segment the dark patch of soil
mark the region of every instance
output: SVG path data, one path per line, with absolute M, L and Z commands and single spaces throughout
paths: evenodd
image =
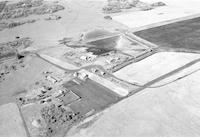
M 104 87 L 93 81 L 89 79 L 79 84 L 74 83 L 76 82 L 70 81 L 62 85 L 66 88 L 71 90 L 82 99 L 79 101 L 77 101 L 71 104 L 70 106 L 76 113 L 77 111 L 81 113 L 81 115 L 84 115 L 90 111 L 94 109 L 94 110 L 99 111 L 118 101 L 119 100 L 119 96 L 118 96 L 112 91 Z
M 158 45 L 161 48 L 168 49 L 172 49 L 177 50 L 179 49 L 191 51 L 199 51 L 200 49 L 200 19 L 199 17 L 197 18 L 191 19 L 174 23 L 166 25 L 153 28 L 136 32 L 134 34 L 147 40 Z
M 114 51 L 118 41 L 119 40 L 119 36 L 113 36 L 113 37 L 102 39 L 94 41 L 88 43 L 90 46 L 87 51 L 90 52 L 91 52 L 95 55 L 99 55 L 112 51 Z
M 87 51 L 90 52 L 91 52 L 95 55 L 101 55 L 105 53 L 107 53 L 113 50 L 100 48 L 90 47 L 92 48 L 88 48 Z

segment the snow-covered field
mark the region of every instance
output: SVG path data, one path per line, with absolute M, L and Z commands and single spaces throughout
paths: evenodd
M 146 11 L 139 11 L 126 13 L 114 16 L 113 17 L 114 20 L 123 24 L 129 27 L 129 28 L 138 29 L 139 27 L 143 27 L 149 25 L 156 24 L 162 22 L 164 22 L 176 19 L 184 18 L 189 16 L 193 17 L 200 16 L 200 15 L 197 14 L 200 14 L 200 1 L 198 0 L 159 0 L 166 4 L 166 6 L 160 7 L 158 7 L 152 10 Z M 158 2 L 158 0 L 141 0 L 144 2 L 149 3 Z
M 185 65 L 190 62 L 199 58 L 200 58 L 200 55 L 196 54 L 185 53 L 165 52 L 161 52 L 153 55 L 139 62 L 135 63 L 132 64 L 114 73 L 115 76 L 126 81 L 133 83 L 135 82 L 142 85 L 147 83 L 168 73 Z

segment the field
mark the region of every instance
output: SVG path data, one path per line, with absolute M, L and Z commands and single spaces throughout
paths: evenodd
M 0 129 L 1 137 L 27 137 L 27 134 L 25 128 L 23 124 L 23 120 L 22 119 L 18 108 L 16 104 L 12 103 L 7 103 L 9 104 L 2 105 L 0 108 L 0 119 L 1 123 L 0 124 L 1 128 Z
M 94 110 L 98 111 L 105 108 L 106 107 L 117 101 L 118 101 L 119 98 L 115 93 L 108 89 L 91 80 L 86 80 L 86 82 L 82 82 L 81 84 L 77 84 L 73 81 L 69 81 L 69 82 L 64 84 L 64 88 L 65 87 L 69 89 L 73 92 L 80 97 L 80 100 L 73 103 L 69 106 L 75 111 L 80 111 L 82 115 L 83 114 L 84 114 L 94 109 Z M 81 82 L 80 79 L 79 82 Z
M 136 83 L 142 85 L 147 83 L 164 75 L 182 67 L 187 66 L 187 64 L 192 62 L 200 58 L 200 56 L 197 54 L 183 53 L 163 52 L 159 52 L 161 53 L 157 53 L 139 62 L 135 63 L 132 64 L 114 73 L 115 76 L 119 78 L 132 83 Z
M 200 38 L 200 17 L 198 18 L 196 18 L 188 20 L 178 22 L 162 26 L 149 29 L 136 32 L 135 33 L 136 35 L 145 39 L 149 41 L 158 45 L 159 45 L 160 48 L 173 49 L 182 49 L 188 51 L 194 51 L 196 52 L 200 50 L 200 46 L 199 45 L 200 41 L 199 36 Z
M 200 11 L 198 7 L 200 6 L 200 2 L 197 0 L 190 0 L 192 1 L 186 0 L 159 0 L 165 3 L 167 5 L 152 10 L 144 11 L 129 12 L 125 14 L 113 15 L 113 19 L 125 25 L 134 30 L 139 30 L 151 27 L 165 23 L 172 22 L 176 21 L 178 19 L 182 20 L 186 18 L 184 17 L 194 16 L 198 15 Z M 150 3 L 157 2 L 159 1 L 153 0 L 142 0 L 145 2 Z
M 90 79 L 109 89 L 114 93 L 121 97 L 124 97 L 128 95 L 129 91 L 125 88 L 121 87 L 122 86 L 117 85 L 111 81 L 105 78 L 103 78 L 103 77 L 87 71 L 83 70 L 79 71 L 81 72 L 82 71 L 83 73 L 88 74 Z
M 71 133 L 75 133 L 67 136 L 66 137 L 126 137 L 188 137 L 192 136 L 195 137 L 199 137 L 200 133 L 200 127 L 199 129 L 200 121 L 199 119 L 200 113 L 199 111 L 200 103 L 199 99 L 200 95 L 199 93 L 200 85 L 199 79 L 200 73 L 199 71 L 175 82 L 164 86 L 159 88 L 147 88 L 135 95 L 123 100 L 112 107 L 105 110 L 101 116 L 97 117 L 95 121 L 91 126 L 87 128 L 82 128 L 79 133 L 77 130 L 71 131 Z M 195 68 L 198 69 L 199 65 Z

